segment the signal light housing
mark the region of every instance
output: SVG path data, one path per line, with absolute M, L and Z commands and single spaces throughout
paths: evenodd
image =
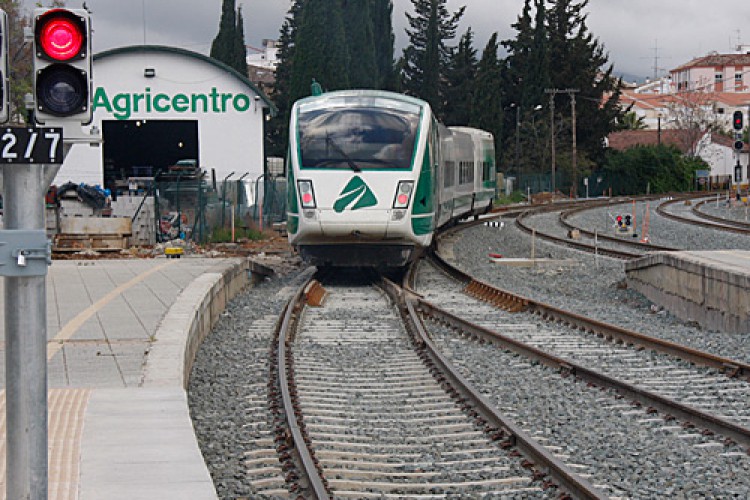
M 740 110 L 734 112 L 733 117 L 733 126 L 734 130 L 742 130 L 743 128 L 743 115 L 742 111 L 738 111 Z
M 298 189 L 302 206 L 305 209 L 312 209 L 316 208 L 316 204 L 312 181 L 310 180 L 298 180 Z
M 34 94 L 36 107 L 35 120 L 40 123 L 59 123 L 76 122 L 82 124 L 90 124 L 92 117 L 91 25 L 89 13 L 82 9 L 35 9 L 33 26 L 34 36 L 34 56 L 33 61 L 34 83 Z
M 9 64 L 9 36 L 7 16 L 6 12 L 0 8 L 0 123 L 5 123 L 9 121 L 10 115 L 10 96 L 9 77 L 10 73 Z
M 413 190 L 414 181 L 400 181 L 397 187 L 396 193 L 394 199 L 393 208 L 398 209 L 403 209 L 408 207 L 411 197 Z

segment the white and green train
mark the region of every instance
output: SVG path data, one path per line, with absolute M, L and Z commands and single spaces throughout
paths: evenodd
M 289 192 L 287 229 L 290 242 L 307 262 L 322 267 L 401 267 L 412 261 L 431 244 L 436 229 L 461 219 L 490 211 L 495 193 L 495 157 L 493 137 L 490 133 L 472 128 L 447 128 L 438 123 L 427 102 L 395 93 L 367 90 L 349 90 L 326 93 L 297 101 L 292 109 L 287 169 Z

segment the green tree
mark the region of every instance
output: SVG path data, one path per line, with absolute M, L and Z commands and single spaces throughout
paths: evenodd
M 502 63 L 503 73 L 502 93 L 506 112 L 504 116 L 503 136 L 497 139 L 502 153 L 499 165 L 513 165 L 519 173 L 532 174 L 541 170 L 549 161 L 547 148 L 549 133 L 548 120 L 544 121 L 543 108 L 547 101 L 544 90 L 551 87 L 549 75 L 549 59 L 546 0 L 526 0 L 521 13 L 512 27 L 517 31 L 516 38 L 501 42 L 508 54 Z
M 211 57 L 224 63 L 233 68 L 243 75 L 247 75 L 246 54 L 244 36 L 244 29 L 238 30 L 238 18 L 239 16 L 240 23 L 242 19 L 241 12 L 238 16 L 235 6 L 235 0 L 223 0 L 219 31 L 212 43 L 210 54 Z
M 24 28 L 31 26 L 31 18 L 29 13 L 24 10 L 24 4 L 22 0 L 0 0 L 0 6 L 6 13 L 8 17 L 9 36 L 8 40 L 9 50 L 8 54 L 10 70 L 9 81 L 10 117 L 11 123 L 22 124 L 27 122 L 26 108 L 24 99 L 26 94 L 32 93 L 32 49 L 31 44 L 24 41 Z M 65 0 L 54 0 L 43 4 L 49 7 L 65 7 Z M 37 6 L 43 6 L 40 1 Z
M 497 33 L 493 33 L 484 49 L 477 67 L 472 106 L 472 116 L 469 125 L 488 131 L 492 133 L 495 139 L 496 158 L 499 158 L 501 152 L 499 140 L 502 136 L 503 128 L 503 117 L 502 96 L 497 90 L 501 85 L 502 79 L 500 62 L 498 58 L 499 45 L 497 39 Z
M 466 125 L 470 122 L 473 108 L 474 88 L 476 80 L 477 64 L 477 53 L 473 46 L 473 34 L 470 27 L 462 37 L 456 50 L 451 58 L 451 63 L 446 73 L 447 88 L 446 93 L 446 100 L 447 104 L 444 114 L 444 122 L 448 125 Z
M 310 86 L 314 78 L 326 90 L 348 89 L 350 85 L 348 76 L 349 56 L 346 44 L 346 37 L 342 17 L 340 0 L 308 0 L 303 3 L 301 18 L 295 39 L 294 63 L 292 67 L 290 90 L 291 103 L 304 96 L 310 95 Z
M 623 130 L 641 130 L 648 129 L 644 121 L 643 117 L 638 116 L 634 111 L 630 111 L 624 113 L 620 122 L 619 123 L 620 127 L 619 128 Z
M 355 55 L 349 58 L 349 66 L 348 71 L 349 85 L 353 88 L 378 88 L 380 81 L 376 59 L 373 19 L 370 12 L 370 2 L 359 0 L 341 0 L 342 19 L 346 35 L 346 45 L 350 54 Z
M 411 0 L 415 10 L 415 14 L 406 13 L 410 28 L 406 30 L 409 38 L 409 45 L 404 49 L 403 60 L 402 87 L 407 94 L 420 98 L 428 102 L 438 117 L 442 117 L 445 105 L 446 88 L 445 75 L 450 62 L 452 52 L 447 42 L 455 37 L 458 23 L 464 12 L 464 6 L 452 14 L 447 11 L 446 0 Z
M 23 11 L 23 3 L 19 0 L 0 0 L 0 7 L 7 13 L 9 32 L 9 52 L 8 56 L 10 67 L 9 83 L 10 99 L 10 114 L 12 123 L 25 123 L 25 112 L 24 96 L 32 91 L 32 69 L 31 44 L 25 44 L 23 34 L 24 28 L 30 25 L 30 18 Z
M 237 21 L 234 40 L 233 61 L 232 67 L 236 69 L 241 74 L 248 77 L 247 58 L 247 51 L 244 34 L 244 21 L 241 7 L 239 7 L 237 13 Z
M 290 95 L 291 75 L 294 59 L 295 45 L 294 41 L 301 17 L 302 7 L 304 0 L 296 0 L 290 8 L 280 30 L 279 39 L 279 50 L 278 57 L 279 61 L 275 73 L 275 82 L 270 96 L 277 108 L 277 115 L 271 119 L 268 129 L 269 149 L 269 155 L 282 157 L 286 154 L 288 138 L 288 129 L 290 113 L 293 102 Z
M 392 24 L 392 17 L 393 5 L 391 0 L 370 0 L 370 10 L 372 18 L 374 39 L 375 61 L 378 74 L 378 88 L 389 90 L 397 90 L 396 74 L 394 68 L 394 36 Z
M 620 82 L 612 76 L 613 66 L 608 63 L 608 57 L 602 45 L 588 30 L 584 10 L 588 4 L 588 0 L 554 0 L 548 14 L 550 76 L 552 86 L 559 89 L 573 88 L 579 90 L 576 96 L 577 130 L 578 151 L 595 160 L 601 159 L 603 141 L 616 127 L 622 113 L 619 105 L 620 91 Z M 556 97 L 556 109 L 560 111 L 560 122 L 565 125 L 563 133 L 570 132 L 570 95 L 559 93 Z M 570 141 L 561 142 L 562 147 L 570 147 Z
M 622 151 L 607 151 L 604 163 L 601 170 L 611 187 L 614 195 L 629 195 L 649 193 L 663 193 L 677 191 L 686 191 L 691 189 L 696 170 L 709 168 L 701 158 L 689 158 L 682 154 L 678 148 L 674 146 L 661 144 L 656 146 L 638 146 Z

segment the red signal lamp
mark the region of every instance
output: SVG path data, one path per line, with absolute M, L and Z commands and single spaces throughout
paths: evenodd
M 38 46 L 41 50 L 40 56 L 56 61 L 67 61 L 80 55 L 85 49 L 86 25 L 80 18 L 67 10 L 59 9 L 54 9 L 47 12 L 36 21 L 36 34 Z

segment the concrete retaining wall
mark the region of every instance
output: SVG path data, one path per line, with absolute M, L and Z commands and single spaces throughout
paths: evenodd
M 750 266 L 750 252 L 738 251 L 716 251 L 712 252 L 662 252 L 649 255 L 626 263 L 625 268 L 629 285 L 643 294 L 653 302 L 663 307 L 681 319 L 695 321 L 705 328 L 736 333 L 750 332 Z
M 203 274 L 190 284 L 179 296 L 164 318 L 156 333 L 154 342 L 148 356 L 143 383 L 143 387 L 168 386 L 179 386 L 186 390 L 195 356 L 201 344 L 223 312 L 228 302 L 251 282 L 251 262 L 245 259 L 234 259 L 230 265 L 220 265 L 214 270 Z

